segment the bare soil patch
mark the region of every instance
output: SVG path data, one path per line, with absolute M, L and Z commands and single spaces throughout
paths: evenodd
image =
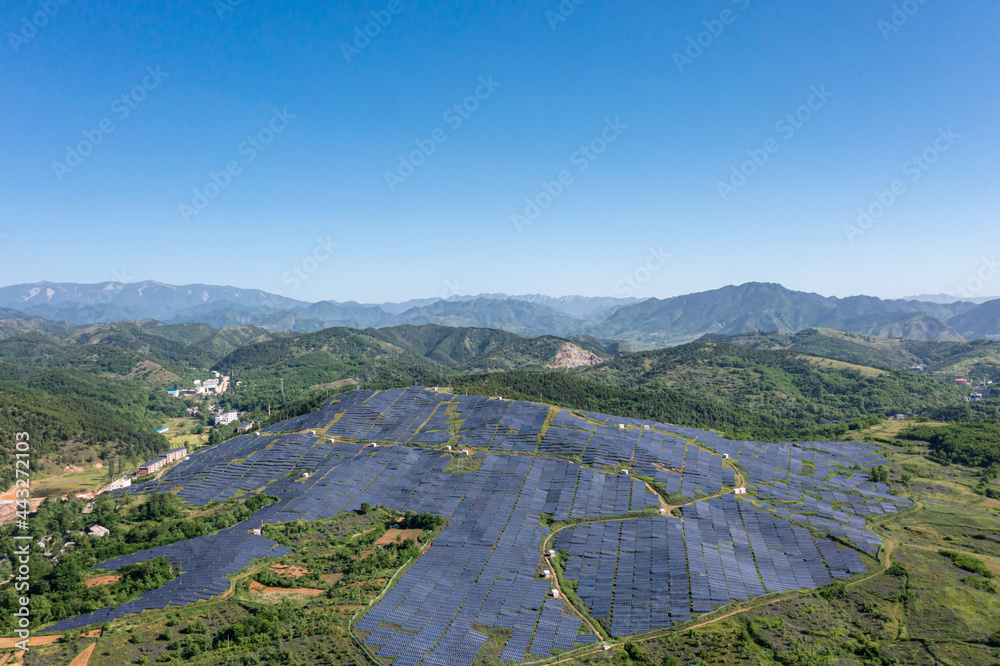
M 256 581 L 253 581 L 250 586 L 250 592 L 257 594 L 297 595 L 312 596 L 319 596 L 323 594 L 324 590 L 313 588 L 281 588 L 267 587 L 262 585 Z
M 16 519 L 18 509 L 15 499 L 11 499 L 9 500 L 0 500 L 0 525 L 13 523 Z M 29 513 L 34 513 L 45 499 L 43 496 L 29 499 Z
M 61 633 L 54 635 L 47 635 L 41 636 L 33 635 L 29 637 L 29 647 L 52 645 L 62 637 Z M 15 648 L 17 642 L 21 640 L 19 637 L 4 637 L 0 639 L 0 649 L 6 649 Z M 83 638 L 98 638 L 102 635 L 100 630 L 93 630 L 84 634 Z
M 598 365 L 611 359 L 604 358 L 585 350 L 570 342 L 566 342 L 557 352 L 551 364 L 545 367 L 552 369 L 559 369 Z
M 421 529 L 389 529 L 379 539 L 375 541 L 375 545 L 383 545 L 401 542 L 410 539 L 417 541 L 423 530 Z
M 361 581 L 354 583 L 343 586 L 346 588 L 355 588 L 366 584 L 372 581 Z M 376 582 L 380 585 L 384 585 L 388 583 L 388 579 L 381 578 Z
M 98 576 L 84 581 L 85 587 L 90 588 L 117 583 L 121 578 L 121 576 L 116 574 L 110 574 L 108 575 Z
M 67 666 L 87 666 L 87 665 L 97 644 L 96 642 L 91 644 L 78 654 Z
M 355 605 L 347 605 L 345 606 L 340 606 L 335 609 L 335 612 L 346 614 L 353 614 L 363 609 L 365 606 Z
M 312 572 L 307 569 L 294 565 L 274 564 L 269 567 L 269 570 L 276 575 L 293 578 L 299 578 Z

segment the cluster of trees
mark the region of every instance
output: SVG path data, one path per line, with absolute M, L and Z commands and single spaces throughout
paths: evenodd
M 655 390 L 676 389 L 689 396 L 713 401 L 738 409 L 762 412 L 778 418 L 815 424 L 842 423 L 872 415 L 883 417 L 900 412 L 915 413 L 957 402 L 963 393 L 960 389 L 932 377 L 910 372 L 869 373 L 791 351 L 753 348 L 716 341 L 699 341 L 678 347 L 626 355 L 596 367 L 579 369 L 572 372 L 598 382 L 633 389 Z
M 82 581 L 107 573 L 93 569 L 95 564 L 126 554 L 212 533 L 232 526 L 248 517 L 257 509 L 276 501 L 274 497 L 259 495 L 243 500 L 229 500 L 211 505 L 195 520 L 190 510 L 172 494 L 157 494 L 139 504 L 131 497 L 98 496 L 92 514 L 81 516 L 85 502 L 45 501 L 29 523 L 29 531 L 35 540 L 47 539 L 48 553 L 59 556 L 57 562 L 34 548 L 31 557 L 32 627 L 126 601 L 149 589 L 157 588 L 174 576 L 164 561 L 152 561 L 118 570 L 122 578 L 116 584 L 86 588 Z M 18 608 L 18 594 L 11 585 L 0 586 L 0 632 L 14 629 L 12 612 Z M 0 529 L 0 553 L 15 553 L 14 528 L 8 526 Z M 82 532 L 92 522 L 109 528 L 110 535 L 103 537 L 88 536 Z
M 968 403 L 962 402 L 930 410 L 926 415 L 930 420 L 954 423 L 962 422 L 977 423 L 986 423 L 1000 421 L 1000 400 L 992 399 Z
M 232 625 L 218 631 L 213 640 L 214 647 L 218 648 L 259 644 L 270 642 L 273 636 L 279 635 L 281 625 L 294 622 L 296 618 L 293 610 L 282 606 L 276 608 L 248 606 L 244 608 L 249 611 L 249 615 L 239 620 Z
M 64 446 L 67 441 L 74 442 L 76 449 L 92 446 L 105 461 L 117 459 L 133 462 L 151 458 L 168 448 L 167 439 L 155 432 L 164 419 L 184 415 L 184 404 L 167 396 L 165 392 L 136 380 L 114 380 L 73 368 L 48 368 L 0 362 L 0 432 L 29 432 L 34 468 L 47 460 L 61 467 L 81 460 L 69 458 L 71 449 Z M 15 471 L 11 465 L 0 467 L 0 484 L 9 488 Z
M 876 483 L 889 483 L 890 471 L 888 467 L 884 465 L 878 465 L 870 470 L 868 477 L 869 481 Z
M 982 560 L 967 554 L 944 550 L 938 550 L 939 554 L 948 558 L 958 567 L 962 569 L 979 575 L 987 579 L 993 579 L 993 574 Z
M 283 408 L 314 397 L 316 393 L 311 387 L 354 377 L 364 383 L 436 383 L 441 371 L 431 363 L 364 333 L 351 329 L 338 327 L 296 337 L 285 337 L 243 346 L 218 361 L 213 369 L 241 378 L 243 385 L 228 399 L 233 407 L 242 411 L 261 412 L 271 405 Z M 284 397 L 278 390 L 284 378 Z
M 927 442 L 934 457 L 944 461 L 985 468 L 1000 466 L 1000 422 L 983 422 L 981 423 L 960 423 L 943 426 L 917 425 L 903 432 L 899 437 Z
M 843 423 L 825 424 L 802 419 L 789 419 L 758 411 L 743 411 L 710 399 L 699 399 L 674 389 L 650 390 L 623 388 L 560 372 L 520 371 L 468 376 L 456 379 L 453 385 L 458 392 L 481 395 L 502 395 L 506 398 L 540 401 L 568 407 L 695 427 L 717 430 L 734 439 L 752 439 L 765 441 L 833 439 L 846 435 L 851 429 L 879 422 L 878 415 Z
M 345 580 L 350 581 L 364 580 L 376 577 L 383 572 L 395 570 L 420 553 L 420 546 L 412 539 L 405 540 L 382 545 L 366 557 L 352 557 L 341 563 L 342 569 L 345 574 Z
M 399 524 L 401 529 L 420 529 L 426 531 L 433 531 L 445 525 L 448 520 L 444 517 L 428 513 L 417 513 L 408 511 L 404 514 L 403 519 Z

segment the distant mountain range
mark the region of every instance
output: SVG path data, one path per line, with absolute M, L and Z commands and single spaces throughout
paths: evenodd
M 964 301 L 979 304 L 998 299 L 995 297 L 977 297 L 964 299 L 959 297 L 948 294 L 920 294 L 922 295 L 910 296 L 905 297 L 900 300 L 912 300 L 946 304 L 949 303 L 955 303 Z
M 89 324 L 152 319 L 170 324 L 205 323 L 217 329 L 253 325 L 271 332 L 314 332 L 334 326 L 361 329 L 428 324 L 499 329 L 525 336 L 553 335 L 565 338 L 576 335 L 631 342 L 639 346 L 658 347 L 681 344 L 708 334 L 736 335 L 756 331 L 776 331 L 785 335 L 818 327 L 877 336 L 942 341 L 959 341 L 1000 337 L 1000 299 L 983 302 L 953 301 L 941 296 L 927 296 L 927 300 L 909 299 L 888 300 L 865 296 L 838 298 L 791 290 L 773 283 L 750 283 L 670 298 L 641 300 L 604 297 L 487 294 L 380 304 L 326 301 L 309 303 L 254 289 L 198 284 L 177 286 L 151 281 L 128 284 L 113 282 L 86 284 L 40 282 L 0 288 L 0 335 L 6 336 L 33 330 L 51 332 Z

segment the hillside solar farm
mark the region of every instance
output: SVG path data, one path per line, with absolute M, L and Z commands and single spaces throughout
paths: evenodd
M 70 618 L 42 630 L 54 632 L 77 630 L 150 609 L 182 606 L 226 592 L 231 577 L 255 559 L 284 556 L 290 550 L 256 531 L 264 525 L 326 519 L 370 505 L 442 516 L 448 523 L 430 546 L 354 619 L 350 629 L 371 654 L 398 664 L 473 664 L 492 628 L 508 630 L 501 661 L 535 661 L 603 640 L 594 629 L 599 626 L 615 639 L 680 625 L 726 605 L 773 593 L 815 588 L 868 571 L 882 541 L 865 526 L 870 517 L 900 512 L 911 500 L 889 494 L 887 485 L 870 482 L 866 471 L 884 461 L 876 447 L 860 442 L 760 442 L 728 440 L 706 431 L 520 401 L 453 394 L 424 387 L 402 389 L 352 391 L 332 397 L 317 411 L 199 451 L 156 479 L 115 492 L 122 494 L 173 493 L 195 507 L 248 494 L 266 493 L 279 499 L 229 529 L 106 561 L 98 567 L 109 571 L 162 556 L 180 573 L 167 584 L 125 604 Z M 564 592 L 539 573 L 556 566 Z M 468 471 L 453 472 L 455 461 L 471 460 Z

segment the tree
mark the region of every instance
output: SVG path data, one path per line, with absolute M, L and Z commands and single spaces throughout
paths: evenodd
M 635 643 L 627 642 L 624 647 L 625 651 L 632 663 L 652 665 L 653 663 L 645 649 L 641 646 Z
M 360 507 L 359 512 L 360 515 L 367 515 L 371 510 L 371 506 L 369 502 L 363 502 Z
M 868 480 L 874 483 L 888 483 L 889 479 L 889 469 L 884 465 L 877 465 L 879 466 L 873 467 L 869 473 Z

